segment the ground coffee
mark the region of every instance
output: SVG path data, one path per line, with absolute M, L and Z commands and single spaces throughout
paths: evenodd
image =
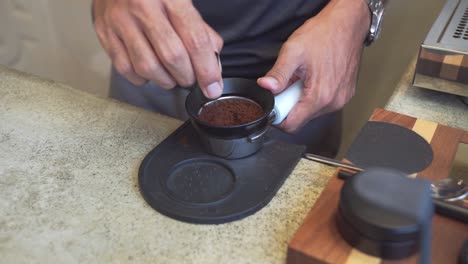
M 199 113 L 199 119 L 204 122 L 214 126 L 233 126 L 245 124 L 253 121 L 264 115 L 263 109 L 255 102 L 249 99 L 238 97 L 234 97 L 229 97 L 221 98 L 206 104 L 202 107 Z

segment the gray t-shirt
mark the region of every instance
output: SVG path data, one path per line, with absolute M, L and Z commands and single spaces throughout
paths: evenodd
M 225 44 L 221 54 L 224 77 L 234 77 L 255 78 L 261 76 L 269 70 L 275 61 L 282 44 L 294 31 L 308 19 L 317 14 L 326 4 L 329 0 L 233 0 L 229 1 L 213 0 L 193 0 L 194 4 L 206 22 L 210 25 L 223 37 Z

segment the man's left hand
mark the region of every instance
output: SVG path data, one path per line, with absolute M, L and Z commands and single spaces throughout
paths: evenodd
M 304 81 L 304 89 L 302 97 L 279 127 L 288 133 L 294 133 L 309 121 L 318 116 L 341 109 L 351 98 L 354 94 L 356 85 L 359 66 L 364 41 L 370 26 L 370 12 L 364 0 L 331 0 L 327 6 L 316 16 L 308 20 L 291 35 L 281 48 L 277 61 L 271 70 L 263 77 L 258 79 L 258 84 L 276 94 L 280 93 L 294 81 L 299 78 Z

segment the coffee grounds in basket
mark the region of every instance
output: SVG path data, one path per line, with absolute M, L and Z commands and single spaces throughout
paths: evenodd
M 264 115 L 263 109 L 256 103 L 248 99 L 232 97 L 230 98 L 221 98 L 215 101 L 210 102 L 202 107 L 197 118 L 206 123 L 215 126 L 233 126 L 245 124 L 256 120 Z

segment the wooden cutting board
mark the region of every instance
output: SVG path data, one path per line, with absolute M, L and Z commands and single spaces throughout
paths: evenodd
M 292 239 L 288 246 L 287 264 L 298 263 L 364 263 L 368 264 L 387 263 L 419 263 L 417 254 L 402 260 L 385 260 L 365 254 L 353 248 L 342 239 L 336 227 L 335 214 L 337 210 L 340 192 L 344 182 L 336 177 L 337 171 L 335 176 L 331 179 L 305 220 Z M 459 142 L 468 143 L 468 132 L 388 111 L 381 109 L 376 109 L 369 121 L 380 121 L 392 123 L 411 129 L 430 142 L 434 154 L 432 164 L 417 175 L 433 181 L 448 177 L 456 152 Z M 457 257 L 464 241 L 468 239 L 468 225 L 452 219 L 434 214 L 432 230 L 432 263 L 457 263 Z

